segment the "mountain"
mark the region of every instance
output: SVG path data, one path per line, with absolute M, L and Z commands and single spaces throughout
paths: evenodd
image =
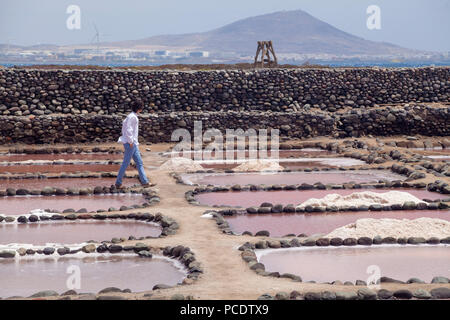
M 10 44 L 0 43 L 0 51 L 3 50 L 7 49 L 7 50 L 11 49 L 20 50 L 56 50 L 60 48 L 60 46 L 53 44 L 39 44 L 27 46 L 28 45 L 22 45 Z
M 256 50 L 256 41 L 261 40 L 272 40 L 276 53 L 313 53 L 374 55 L 411 53 L 414 51 L 388 43 L 369 41 L 342 31 L 320 20 L 301 10 L 283 11 L 243 19 L 216 29 L 206 32 L 175 35 L 165 35 L 155 36 L 139 40 L 106 43 L 102 45 L 125 47 L 140 47 L 151 46 L 173 48 L 187 48 L 215 52 L 231 52 L 254 55 Z

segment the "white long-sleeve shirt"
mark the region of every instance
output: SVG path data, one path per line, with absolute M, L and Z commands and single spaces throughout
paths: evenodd
M 122 143 L 123 144 L 128 143 L 136 145 L 139 145 L 138 139 L 139 121 L 139 120 L 136 113 L 132 112 L 124 119 L 122 126 L 122 135 L 119 139 L 118 142 Z

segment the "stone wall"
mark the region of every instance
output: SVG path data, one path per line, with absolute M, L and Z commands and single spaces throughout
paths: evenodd
M 448 107 L 429 107 L 422 105 L 413 105 L 400 107 L 352 109 L 343 113 L 332 113 L 320 111 L 276 112 L 189 112 L 150 114 L 140 116 L 140 131 L 141 141 L 154 142 L 170 142 L 172 132 L 181 127 L 193 132 L 194 121 L 202 121 L 203 130 L 211 128 L 218 128 L 224 136 L 226 128 L 233 129 L 280 129 L 281 136 L 296 138 L 302 138 L 318 136 L 349 137 L 355 137 L 369 134 L 383 136 L 404 134 L 411 135 L 419 134 L 427 136 L 450 136 L 450 112 Z M 102 115 L 88 114 L 84 115 L 12 116 L 0 116 L 0 144 L 17 143 L 63 143 L 106 142 L 116 141 L 120 135 L 123 115 Z
M 311 107 L 332 112 L 348 107 L 357 108 L 374 105 L 419 102 L 450 102 L 450 68 L 446 67 L 432 68 L 379 69 L 375 68 L 334 69 L 268 69 L 249 71 L 216 71 L 178 72 L 156 71 L 149 72 L 131 71 L 69 71 L 65 70 L 51 71 L 12 69 L 0 69 L 0 115 L 14 115 L 81 114 L 89 113 L 114 115 L 128 111 L 130 100 L 139 96 L 146 104 L 145 112 L 198 111 L 244 110 L 299 111 Z
M 450 68 L 396 69 L 361 68 L 349 69 L 272 69 L 246 71 L 149 72 L 131 71 L 70 71 L 62 70 L 48 71 L 13 69 L 0 69 L 0 143 L 76 143 L 100 141 L 115 141 L 120 134 L 122 121 L 132 99 L 138 97 L 145 102 L 146 107 L 141 119 L 141 136 L 143 141 L 154 142 L 170 141 L 171 133 L 178 128 L 186 128 L 192 132 L 194 121 L 203 120 L 203 129 L 218 128 L 224 133 L 226 129 L 273 128 L 280 129 L 282 136 L 297 138 L 320 136 L 346 137 L 372 134 L 381 136 L 403 134 L 414 134 L 446 136 L 450 131 L 449 111 L 446 105 L 450 100 Z M 426 102 L 441 102 L 441 107 L 427 106 Z

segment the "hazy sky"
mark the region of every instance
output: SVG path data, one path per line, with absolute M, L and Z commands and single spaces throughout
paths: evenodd
M 90 43 L 95 34 L 94 22 L 102 35 L 100 41 L 129 40 L 144 38 L 152 35 L 208 31 L 243 18 L 277 11 L 301 9 L 322 20 L 342 30 L 370 40 L 389 42 L 410 48 L 437 51 L 450 51 L 450 0 L 229 0 L 225 1 L 209 0 L 120 0 L 0 0 L 0 43 L 12 43 L 24 45 L 44 43 L 65 44 Z M 81 10 L 81 30 L 68 30 L 65 22 L 69 16 L 65 11 L 70 4 L 78 5 Z M 367 15 L 366 10 L 369 5 L 378 5 L 381 10 L 381 30 L 369 30 L 366 26 Z

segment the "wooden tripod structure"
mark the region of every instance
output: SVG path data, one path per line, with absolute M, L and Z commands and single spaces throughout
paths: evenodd
M 256 66 L 265 67 L 270 67 L 277 66 L 277 58 L 274 50 L 273 47 L 272 41 L 257 41 L 258 45 L 255 57 L 254 65 Z M 259 56 L 261 53 L 260 59 L 259 61 Z M 272 54 L 272 59 L 271 57 Z

